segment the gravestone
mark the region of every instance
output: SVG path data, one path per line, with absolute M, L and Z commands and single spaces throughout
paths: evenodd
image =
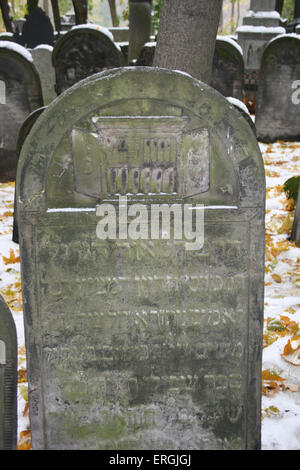
M 152 66 L 153 64 L 154 57 L 156 46 L 156 42 L 149 42 L 145 44 L 142 48 L 138 58 L 135 64 L 137 66 Z
M 11 313 L 2 296 L 0 296 L 0 450 L 15 450 L 17 443 L 17 335 L 14 321 Z
M 79 81 L 95 73 L 111 68 L 119 67 L 124 65 L 124 57 L 119 47 L 114 43 L 112 34 L 105 28 L 95 25 L 80 25 L 74 27 L 68 32 L 59 38 L 54 47 L 52 58 L 56 76 L 56 91 L 58 95 Z
M 300 136 L 300 95 L 299 91 L 300 65 L 300 38 L 296 35 L 283 35 L 270 42 L 264 52 L 259 79 L 259 87 L 257 97 L 256 126 L 258 139 L 263 142 L 273 142 L 277 140 L 299 140 Z
M 31 113 L 24 122 L 19 132 L 17 143 L 17 153 L 19 157 L 22 147 L 34 124 L 37 119 L 42 113 L 46 108 L 46 106 L 39 108 Z M 14 203 L 14 209 L 13 228 L 12 239 L 15 243 L 19 243 L 18 225 L 17 206 L 17 191 L 16 193 L 17 188 L 15 188 Z
M 53 47 L 49 45 L 43 44 L 38 46 L 30 51 L 32 55 L 34 64 L 39 74 L 41 82 L 43 98 L 44 105 L 48 105 L 56 98 L 55 85 L 55 72 L 54 68 L 52 64 L 52 57 Z
M 218 36 L 216 42 L 213 64 L 212 78 L 211 85 L 214 88 L 226 97 L 231 97 L 242 100 L 243 96 L 244 74 L 244 67 L 243 52 L 240 46 L 233 39 Z
M 2 90 L 5 89 L 5 96 L 2 95 L 0 102 L 0 165 L 0 181 L 3 182 L 15 179 L 16 173 L 17 157 L 18 159 L 16 148 L 18 134 L 21 126 L 25 119 L 33 110 L 42 106 L 43 104 L 40 80 L 37 72 L 33 64 L 31 55 L 24 47 L 12 42 L 0 41 L 0 80 Z
M 129 43 L 128 60 L 130 64 L 133 61 L 138 59 L 142 48 L 145 43 L 149 42 L 151 34 L 151 20 L 152 4 L 152 0 L 129 0 Z
M 294 220 L 292 230 L 291 236 L 291 240 L 297 243 L 298 244 L 300 244 L 300 188 L 299 186 L 297 199 L 296 203 Z
M 265 181 L 263 161 L 256 138 L 247 123 L 221 94 L 186 74 L 157 68 L 129 67 L 99 73 L 79 83 L 49 106 L 36 123 L 22 148 L 17 177 L 20 247 L 28 369 L 30 421 L 34 449 L 257 449 L 260 444 L 261 363 L 263 318 Z M 123 210 L 159 213 L 163 208 L 184 209 L 189 221 L 193 212 L 193 230 L 200 228 L 195 246 L 188 245 L 190 231 L 184 229 L 184 236 L 162 227 L 157 233 L 145 218 L 140 225 L 142 236 L 136 233 Z M 101 236 L 101 212 L 106 210 L 117 217 L 115 234 Z M 182 220 L 170 214 L 170 219 Z

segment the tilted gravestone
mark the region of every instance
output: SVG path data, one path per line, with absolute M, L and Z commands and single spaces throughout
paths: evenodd
M 243 96 L 244 72 L 244 67 L 243 52 L 239 45 L 232 39 L 224 37 L 217 37 L 213 62 L 213 66 L 211 86 L 214 88 L 226 97 L 231 97 L 242 100 Z
M 17 335 L 14 321 L 10 311 L 2 296 L 0 296 L 0 450 L 15 450 L 17 443 Z
M 113 35 L 105 28 L 95 25 L 80 25 L 74 27 L 68 32 L 59 38 L 55 45 L 53 52 L 52 59 L 56 75 L 56 91 L 58 95 L 79 81 L 95 73 L 111 68 L 119 67 L 124 65 L 124 57 L 120 49 L 113 40 Z
M 291 240 L 297 242 L 295 243 L 300 244 L 300 186 L 299 186 L 297 199 L 296 203 L 294 220 L 291 235 Z
M 39 108 L 32 112 L 27 118 L 24 122 L 19 132 L 17 143 L 17 153 L 19 157 L 23 145 L 33 126 L 35 122 L 42 113 L 46 108 L 46 106 Z M 13 228 L 12 239 L 15 243 L 19 243 L 18 226 L 17 203 L 16 204 L 17 198 L 17 192 L 15 187 L 14 204 L 14 209 Z
M 225 98 L 210 87 L 185 74 L 157 68 L 129 67 L 100 73 L 79 83 L 49 106 L 36 123 L 22 148 L 17 179 L 21 263 L 28 367 L 30 422 L 34 449 L 255 449 L 260 447 L 261 363 L 263 318 L 265 181 L 263 161 L 255 136 L 247 123 Z M 162 224 L 159 228 L 152 219 L 165 210 Z M 184 212 L 184 235 L 180 229 Z
M 299 91 L 300 65 L 300 38 L 296 35 L 284 35 L 271 41 L 266 48 L 263 56 L 259 79 L 259 87 L 257 96 L 256 125 L 258 139 L 263 142 L 272 142 L 278 140 L 300 140 L 300 95 Z
M 54 68 L 52 64 L 52 57 L 53 47 L 49 45 L 43 44 L 33 49 L 30 50 L 33 58 L 34 64 L 39 74 L 41 82 L 43 98 L 44 105 L 47 105 L 56 98 L 57 95 L 55 91 L 55 72 Z
M 0 181 L 3 182 L 15 179 L 18 156 L 16 148 L 18 134 L 22 124 L 28 115 L 34 110 L 43 105 L 42 95 L 40 81 L 38 74 L 32 62 L 32 56 L 26 49 L 19 45 L 12 42 L 0 41 L 0 87 L 1 91 L 0 106 Z

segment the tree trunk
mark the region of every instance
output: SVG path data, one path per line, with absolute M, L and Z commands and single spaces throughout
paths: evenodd
M 86 24 L 87 22 L 88 15 L 87 0 L 72 0 L 75 14 L 76 21 L 76 25 L 82 24 Z
M 300 16 L 300 0 L 295 0 L 294 16 L 294 18 L 299 18 Z
M 9 5 L 8 0 L 0 0 L 0 5 L 3 21 L 7 32 L 15 33 L 14 32 L 14 27 L 10 13 L 10 9 Z
M 163 0 L 161 16 L 156 48 L 153 66 L 183 71 L 209 84 L 211 80 L 213 59 L 217 32 L 221 12 L 222 0 L 183 0 Z
M 59 7 L 58 0 L 51 0 L 53 14 L 55 26 L 56 31 L 59 33 L 61 29 L 61 24 Z
M 116 4 L 116 0 L 108 0 L 110 11 L 111 16 L 112 24 L 114 27 L 118 27 L 119 25 L 119 18 L 117 13 Z
M 281 16 L 282 13 L 283 6 L 284 4 L 284 0 L 276 0 L 276 5 L 275 10 L 280 13 Z
M 234 21 L 235 5 L 235 0 L 231 0 L 231 24 L 230 29 L 231 27 L 231 33 L 233 32 L 235 28 L 234 27 Z

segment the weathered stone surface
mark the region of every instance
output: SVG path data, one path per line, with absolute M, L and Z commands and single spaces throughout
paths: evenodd
M 213 63 L 213 69 L 211 86 L 214 88 L 226 97 L 231 97 L 242 100 L 243 96 L 244 72 L 244 67 L 243 52 L 241 48 L 233 39 L 217 37 Z
M 24 122 L 19 132 L 17 143 L 17 153 L 19 158 L 22 147 L 34 124 L 37 119 L 42 113 L 46 108 L 46 106 L 39 108 L 31 113 Z M 19 243 L 18 226 L 17 203 L 16 204 L 17 198 L 17 188 L 15 188 L 14 207 L 13 231 L 12 235 L 12 239 L 15 243 Z
M 29 52 L 21 46 L 12 42 L 0 41 L 0 78 L 1 88 L 4 93 L 1 97 L 0 104 L 1 111 L 0 116 L 0 181 L 3 182 L 15 179 L 17 162 L 18 157 L 16 147 L 18 134 L 22 124 L 28 115 L 35 109 L 43 106 L 42 94 L 39 76 L 32 62 L 32 58 Z
M 2 296 L 0 296 L 0 450 L 15 450 L 17 443 L 17 336 L 14 321 L 11 313 Z
M 152 66 L 153 64 L 154 57 L 156 45 L 156 42 L 149 42 L 143 45 L 140 53 L 135 65 L 138 66 Z
M 59 38 L 55 45 L 52 58 L 56 76 L 56 91 L 58 95 L 79 81 L 95 73 L 111 68 L 119 67 L 124 65 L 124 57 L 121 51 L 113 41 L 113 36 L 107 29 L 94 25 L 81 25 L 74 27 L 68 32 Z
M 298 140 L 300 137 L 300 95 L 299 91 L 300 63 L 300 38 L 296 35 L 285 35 L 277 38 L 269 43 L 265 51 L 263 56 L 259 80 L 259 87 L 257 96 L 256 125 L 258 139 L 264 142 L 272 142 L 278 139 L 283 140 Z
M 43 98 L 44 105 L 48 105 L 55 99 L 57 95 L 55 91 L 55 72 L 54 68 L 52 64 L 52 57 L 53 47 L 49 45 L 43 45 L 38 46 L 30 51 L 32 55 L 35 66 L 39 74 L 41 82 Z
M 40 117 L 24 144 L 18 168 L 18 209 L 20 224 L 20 248 L 28 365 L 30 419 L 34 449 L 257 449 L 260 445 L 261 366 L 264 280 L 264 229 L 265 181 L 263 161 L 254 133 L 228 101 L 213 89 L 185 74 L 156 68 L 130 67 L 101 73 L 87 79 L 59 98 Z M 137 203 L 156 208 L 161 204 L 192 204 L 195 214 L 204 210 L 204 246 L 196 251 L 186 250 L 185 240 L 160 238 L 136 239 L 122 236 L 129 226 L 126 221 L 117 224 L 118 238 L 104 240 L 97 237 L 99 218 L 96 213 L 103 203 L 111 203 L 120 216 L 119 194 L 126 196 L 129 210 Z
M 227 97 L 228 101 L 234 106 L 248 123 L 256 136 L 256 129 L 254 121 L 253 121 L 249 112 L 245 104 L 241 101 L 237 99 L 231 97 Z

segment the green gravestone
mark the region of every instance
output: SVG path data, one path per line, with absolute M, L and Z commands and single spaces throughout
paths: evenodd
M 2 296 L 0 296 L 0 450 L 15 450 L 17 443 L 17 335 L 14 321 L 11 313 Z
M 79 83 L 49 106 L 38 120 L 24 144 L 19 163 L 17 180 L 20 247 L 28 369 L 30 420 L 33 449 L 258 449 L 260 444 L 261 361 L 263 320 L 265 179 L 263 161 L 254 133 L 239 112 L 215 90 L 185 74 L 157 68 L 130 67 L 99 73 Z M 175 226 L 169 232 L 161 225 L 158 235 L 142 218 L 140 226 L 142 237 L 134 232 L 134 210 L 158 212 L 171 206 L 175 211 L 169 215 Z M 184 237 L 175 232 L 176 209 L 183 209 L 193 217 L 193 232 L 200 226 L 204 231 L 204 244 L 188 245 L 191 233 L 184 230 Z M 115 240 L 112 232 L 105 237 L 101 231 L 101 212 L 107 207 L 112 219 L 116 213 Z M 123 218 L 126 206 L 131 217 Z
M 41 86 L 39 77 L 33 63 L 31 54 L 23 47 L 18 44 L 7 41 L 0 41 L 0 83 L 2 83 L 0 101 L 0 182 L 14 181 L 16 177 L 16 172 L 18 156 L 16 146 L 19 131 L 23 122 L 30 113 L 37 108 L 43 105 Z

